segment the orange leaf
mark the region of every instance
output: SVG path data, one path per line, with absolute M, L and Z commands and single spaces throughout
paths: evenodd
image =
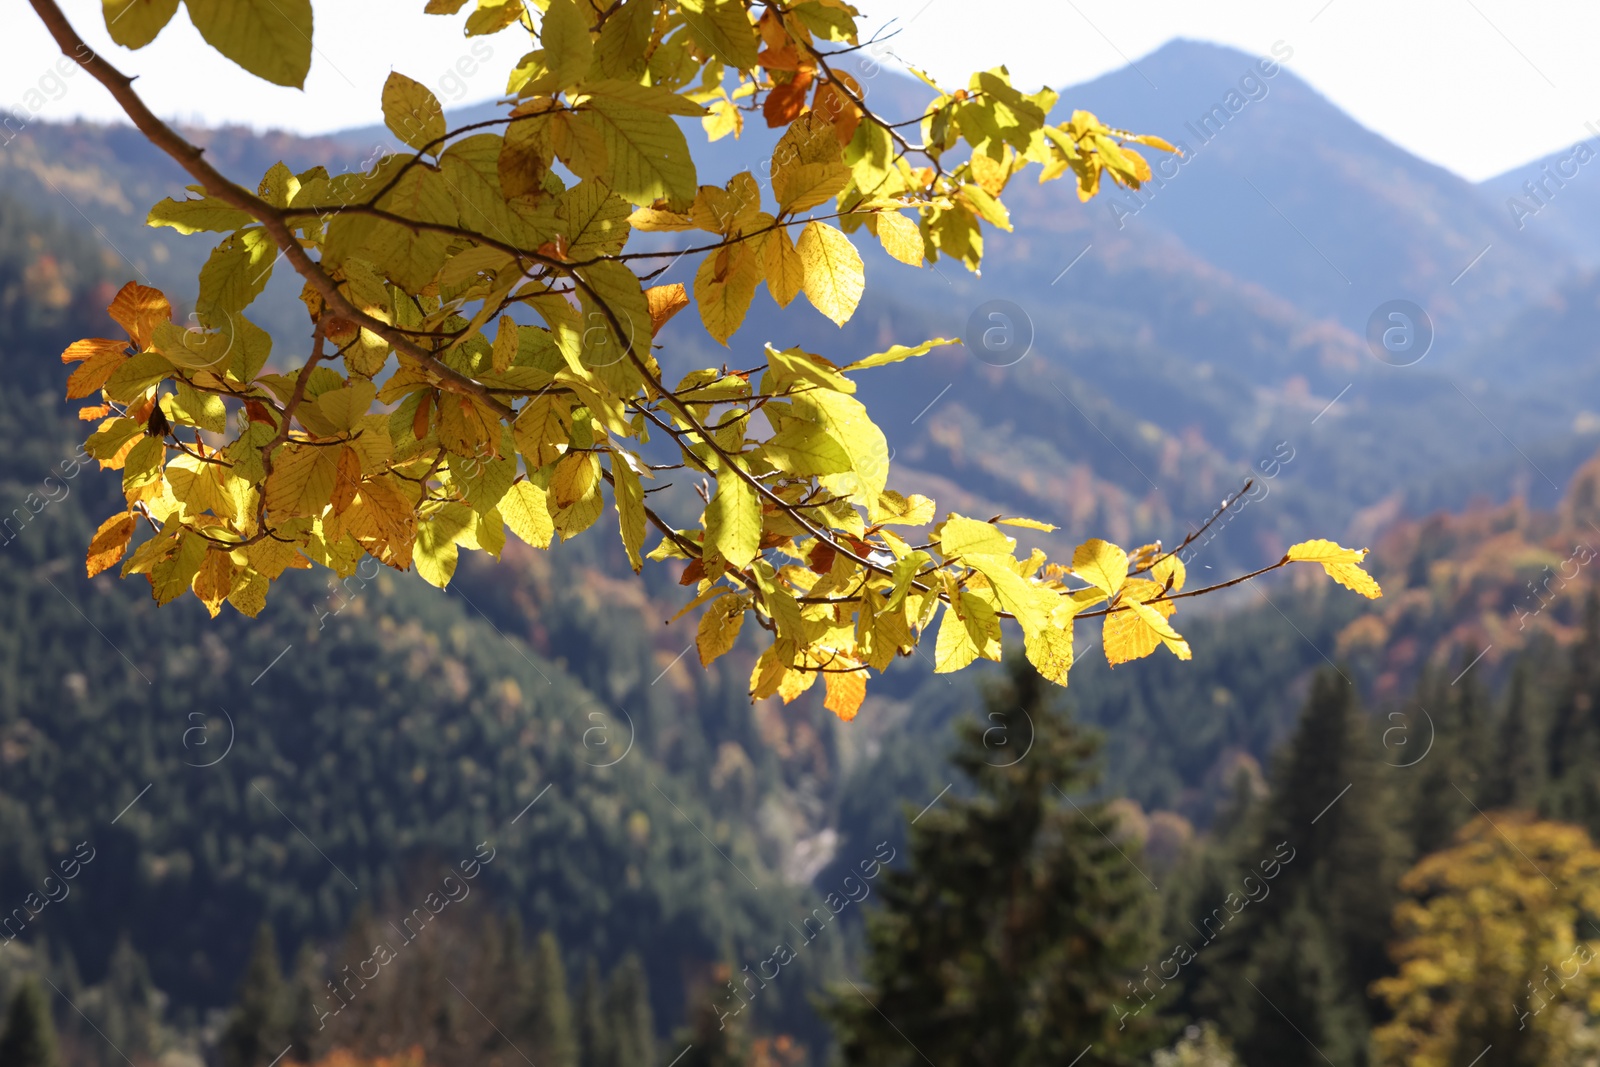
M 150 348 L 154 328 L 163 321 L 170 321 L 171 311 L 170 303 L 160 290 L 138 284 L 130 281 L 116 295 L 107 309 L 110 317 L 125 329 L 141 351 Z
M 67 347 L 60 356 L 63 363 L 82 362 L 81 366 L 74 370 L 68 381 L 66 399 L 80 399 L 90 395 L 102 387 L 126 357 L 127 342 L 120 339 L 90 338 L 77 341 Z
M 866 691 L 866 673 L 858 670 L 845 673 L 824 673 L 826 694 L 824 706 L 835 713 L 843 721 L 851 721 L 856 715 L 864 699 Z
M 645 294 L 652 323 L 652 333 L 658 333 L 663 325 L 690 303 L 684 286 L 680 282 L 667 285 L 655 286 L 645 290 Z
M 835 81 L 820 83 L 816 91 L 813 107 L 815 111 L 827 117 L 834 125 L 836 135 L 841 145 L 848 145 L 852 139 L 861 119 L 860 111 Z
M 811 70 L 801 70 L 791 82 L 777 86 L 769 92 L 763 107 L 763 113 L 769 128 L 787 126 L 805 110 L 805 98 L 813 80 Z
M 121 560 L 127 549 L 136 525 L 137 517 L 132 511 L 115 514 L 99 526 L 88 547 L 86 563 L 88 577 L 92 577 L 114 565 Z

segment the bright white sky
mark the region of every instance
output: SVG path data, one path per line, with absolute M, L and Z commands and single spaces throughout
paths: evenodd
M 904 29 L 892 49 L 942 79 L 961 83 L 969 72 L 1006 62 L 1020 84 L 1070 85 L 1122 66 L 1177 36 L 1208 40 L 1263 54 L 1279 39 L 1295 49 L 1288 67 L 1358 120 L 1416 154 L 1476 181 L 1589 137 L 1585 122 L 1600 128 L 1600 70 L 1591 49 L 1600 36 L 1600 5 L 1569 0 L 1140 0 L 858 0 L 868 28 L 898 16 Z M 306 93 L 270 86 L 229 65 L 204 45 L 181 12 L 151 47 L 134 54 L 108 43 L 97 0 L 64 0 L 64 6 L 86 39 L 139 81 L 139 88 L 157 112 L 167 117 L 317 132 L 379 122 L 379 88 L 391 67 L 429 84 L 448 106 L 487 100 L 502 88 L 505 73 L 528 46 L 517 28 L 470 43 L 458 36 L 461 19 L 422 15 L 423 0 L 316 0 L 317 52 Z M 118 118 L 107 93 L 80 73 L 62 83 L 49 81 L 55 46 L 22 0 L 8 0 L 0 46 L 0 109 L 25 110 L 26 93 L 42 86 L 47 97 L 40 119 Z M 482 64 L 468 50 L 473 43 L 493 54 Z

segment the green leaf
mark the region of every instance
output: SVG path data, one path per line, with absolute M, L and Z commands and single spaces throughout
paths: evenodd
M 592 60 L 593 46 L 587 21 L 574 0 L 551 0 L 539 28 L 539 38 L 555 89 L 565 89 L 576 84 L 588 74 Z
M 876 521 L 880 495 L 886 486 L 889 466 L 889 452 L 887 442 L 881 430 L 873 423 L 864 406 L 853 398 L 829 389 L 818 388 L 793 395 L 790 410 L 796 416 L 824 427 L 850 457 L 851 472 L 824 476 L 822 480 L 826 488 L 867 508 L 871 520 Z
M 381 97 L 385 124 L 403 144 L 414 149 L 421 150 L 432 144 L 434 155 L 438 154 L 439 143 L 447 132 L 442 106 L 434 95 L 427 87 L 404 75 L 391 71 L 383 87 Z
M 756 65 L 757 49 L 757 36 L 743 4 L 736 0 L 681 0 L 679 8 L 694 38 L 723 63 L 740 71 L 753 69 Z
M 249 225 L 255 221 L 248 213 L 228 206 L 213 198 L 205 197 L 199 199 L 175 200 L 167 197 L 150 209 L 146 221 L 151 227 L 170 226 L 185 235 L 200 231 L 231 232 Z
M 933 348 L 961 343 L 959 339 L 934 338 L 913 347 L 898 345 L 891 346 L 887 351 L 869 356 L 847 365 L 843 370 L 854 371 L 884 366 L 926 354 Z
M 131 49 L 140 49 L 150 43 L 173 17 L 180 0 L 102 0 L 104 16 L 108 33 L 116 44 Z
M 270 277 L 278 250 L 264 229 L 252 228 L 231 235 L 213 250 L 199 273 L 199 293 L 196 303 L 196 313 L 202 323 L 215 328 L 224 326 L 233 314 L 248 306 L 264 289 Z
M 174 374 L 175 368 L 169 360 L 157 352 L 138 353 L 121 364 L 103 387 L 108 397 L 120 403 L 129 403 L 150 386 Z
M 732 471 L 724 470 L 719 477 L 716 492 L 705 511 L 704 523 L 706 542 L 731 565 L 741 569 L 747 566 L 758 556 L 762 525 L 761 509 L 758 496 L 752 487 Z
M 463 506 L 447 506 L 426 521 L 419 522 L 413 553 L 413 561 L 418 574 L 431 585 L 444 590 L 452 578 L 458 562 L 459 552 L 456 540 L 459 535 L 470 527 L 472 512 Z M 459 516 L 451 512 L 452 507 L 459 508 Z
M 249 72 L 275 84 L 302 88 L 311 63 L 313 20 L 311 0 L 186 0 L 190 19 L 203 38 L 225 56 Z
M 618 194 L 637 206 L 646 206 L 660 198 L 686 203 L 694 198 L 696 190 L 695 167 L 683 133 L 669 114 L 651 107 L 647 101 L 657 95 L 669 95 L 643 87 L 608 81 L 585 87 L 590 94 L 583 113 L 599 134 L 607 153 L 606 182 Z
M 851 458 L 842 445 L 817 423 L 794 421 L 763 444 L 763 454 L 775 468 L 788 474 L 809 475 L 841 474 L 853 470 Z

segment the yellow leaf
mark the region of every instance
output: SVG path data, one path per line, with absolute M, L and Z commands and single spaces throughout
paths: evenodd
M 520 481 L 512 486 L 499 504 L 499 509 L 506 523 L 517 537 L 534 548 L 548 548 L 554 535 L 554 527 L 548 508 L 546 491 L 527 481 Z
M 953 603 L 946 604 L 936 643 L 935 660 L 935 673 L 949 673 L 962 669 L 981 656 L 998 662 L 1000 656 L 1000 628 L 998 616 L 992 607 L 973 594 L 960 592 Z
M 1017 517 L 1007 518 L 1003 517 L 995 520 L 997 524 L 1048 532 L 1052 532 L 1058 529 L 1055 525 L 1032 519 Z
M 149 575 L 153 595 L 159 605 L 165 605 L 188 590 L 207 553 L 207 541 L 186 528 L 178 537 L 175 551 L 150 566 Z
M 313 25 L 311 0 L 187 0 L 188 17 L 204 39 L 225 56 L 249 72 L 276 84 L 302 89 L 311 61 Z
M 746 598 L 725 594 L 709 607 L 698 622 L 696 642 L 698 653 L 703 666 L 707 666 L 734 646 L 741 629 L 748 603 Z
M 892 490 L 885 490 L 879 497 L 878 511 L 880 523 L 913 526 L 921 526 L 931 522 L 935 515 L 936 505 L 932 499 L 915 493 L 908 498 Z
M 235 566 L 228 552 L 213 547 L 206 555 L 193 580 L 192 589 L 197 598 L 201 600 L 213 619 L 219 614 L 222 603 L 233 590 Z
M 1015 546 L 1015 541 L 1004 534 L 991 524 L 952 514 L 943 525 L 940 534 L 940 551 L 947 560 L 970 555 L 1009 556 Z
M 742 243 L 707 254 L 696 274 L 694 284 L 695 297 L 703 323 L 713 338 L 725 346 L 728 339 L 742 324 L 762 275 L 761 263 L 746 244 Z
M 755 490 L 733 472 L 725 470 L 720 473 L 716 492 L 705 510 L 704 523 L 706 544 L 736 569 L 747 567 L 758 554 L 762 525 L 761 506 Z
M 1186 567 L 1182 560 L 1175 555 L 1168 554 L 1159 559 L 1150 570 L 1151 577 L 1161 586 L 1173 592 L 1181 591 L 1186 580 Z
M 745 5 L 737 0 L 681 0 L 679 10 L 691 33 L 700 44 L 719 61 L 737 70 L 750 70 L 756 66 L 758 41 L 754 26 L 747 15 Z
M 934 338 L 912 347 L 894 345 L 884 352 L 868 356 L 847 365 L 843 369 L 847 371 L 853 371 L 878 367 L 900 362 L 907 359 L 924 355 L 933 348 L 960 343 L 959 339 Z
M 1370 599 L 1380 598 L 1382 594 L 1380 585 L 1360 567 L 1367 554 L 1367 549 L 1356 550 L 1345 548 L 1331 541 L 1317 539 L 1299 543 L 1291 547 L 1285 557 L 1286 561 L 1320 563 L 1330 577 L 1340 584 Z
M 567 508 L 588 497 L 594 490 L 600 476 L 599 462 L 592 452 L 573 452 L 564 456 L 556 465 L 550 480 L 550 497 L 557 508 Z
M 702 125 L 708 140 L 714 142 L 732 133 L 737 138 L 742 131 L 743 125 L 743 113 L 731 100 L 722 99 L 713 102 L 710 106 L 710 114 L 702 119 Z
M 804 272 L 804 291 L 814 307 L 840 327 L 851 318 L 861 298 L 865 283 L 863 263 L 850 240 L 838 229 L 820 222 L 812 221 L 803 229 L 796 249 L 801 260 Z
M 639 476 L 625 458 L 613 452 L 611 466 L 614 483 L 614 498 L 619 517 L 621 536 L 632 569 L 637 573 L 642 569 L 641 551 L 645 535 L 646 519 L 643 492 Z
M 854 719 L 864 699 L 866 692 L 866 673 L 863 669 L 844 672 L 831 671 L 823 675 L 826 692 L 824 707 L 832 711 L 842 720 L 847 722 Z M 841 660 L 835 660 L 832 666 L 837 667 L 847 665 Z
M 1028 660 L 1042 676 L 1057 684 L 1064 686 L 1068 684 L 1068 676 L 1074 658 L 1073 645 L 1072 620 L 1068 618 L 1065 629 L 1047 626 L 1025 635 L 1025 651 Z
M 781 214 L 793 214 L 816 206 L 832 198 L 845 188 L 850 176 L 849 170 L 840 162 L 810 163 L 778 168 L 773 176 L 773 192 L 778 202 Z
M 530 469 L 536 470 L 555 462 L 562 456 L 561 449 L 570 442 L 572 400 L 565 394 L 547 394 L 533 397 L 523 408 L 513 425 L 514 440 L 517 448 L 525 458 Z
M 805 266 L 785 227 L 780 227 L 767 234 L 763 249 L 768 288 L 776 303 L 781 307 L 786 307 L 798 294 L 803 286 L 805 278 Z
M 266 482 L 266 506 L 273 520 L 295 516 L 317 515 L 330 503 L 337 478 L 337 457 L 335 449 L 302 445 L 291 445 L 279 449 L 273 458 L 273 469 Z
M 241 568 L 235 577 L 233 589 L 229 592 L 228 601 L 237 611 L 249 618 L 256 618 L 265 606 L 267 593 L 271 583 L 262 575 L 249 568 Z
M 893 258 L 908 265 L 919 267 L 923 264 L 925 253 L 924 243 L 918 224 L 896 211 L 882 212 L 876 216 L 876 233 L 884 250 Z
M 139 49 L 150 43 L 173 17 L 179 5 L 179 0 L 102 0 L 104 17 L 108 33 L 116 44 L 131 49 Z
M 775 694 L 788 673 L 783 660 L 778 656 L 775 645 L 764 650 L 758 658 L 752 669 L 749 687 L 752 700 L 764 699 Z
M 812 670 L 789 668 L 785 672 L 778 685 L 777 693 L 785 704 L 790 703 L 812 687 L 817 679 L 818 673 Z
M 1118 610 L 1105 618 L 1102 642 L 1108 663 L 1114 665 L 1147 656 L 1164 644 L 1181 660 L 1192 658 L 1189 647 L 1167 621 L 1177 606 L 1168 600 L 1147 605 L 1146 601 L 1162 594 L 1162 586 L 1146 579 L 1131 579 L 1126 582 Z
M 426 147 L 437 156 L 447 129 L 441 105 L 435 96 L 426 86 L 400 73 L 391 71 L 383 87 L 381 95 L 382 109 L 386 126 L 403 144 L 420 151 Z
M 1073 571 L 1109 596 L 1116 594 L 1122 587 L 1127 577 L 1128 557 L 1120 547 L 1099 539 L 1092 539 L 1076 547 L 1073 558 Z
M 88 546 L 86 564 L 88 577 L 92 577 L 114 565 L 121 560 L 126 551 L 137 523 L 137 516 L 131 511 L 116 514 L 105 520 L 97 530 Z

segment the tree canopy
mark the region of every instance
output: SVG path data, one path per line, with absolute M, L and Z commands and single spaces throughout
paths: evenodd
M 127 335 L 72 343 L 67 394 L 96 427 L 85 446 L 105 469 L 121 470 L 126 507 L 105 519 L 87 549 L 87 571 L 145 575 L 159 604 L 191 591 L 215 616 L 224 602 L 254 616 L 285 569 L 324 566 L 347 578 L 367 556 L 445 587 L 464 548 L 499 556 L 510 533 L 538 549 L 581 534 L 610 506 L 628 561 L 683 560 L 703 664 L 731 649 L 748 615 L 771 637 L 750 675 L 751 696 L 793 699 L 823 676 L 828 707 L 848 720 L 863 701 L 867 673 L 910 653 L 937 616 L 936 671 L 1000 658 L 1002 619 L 1020 626 L 1028 658 L 1046 678 L 1066 684 L 1076 619 L 1104 617 L 1104 652 L 1113 665 L 1165 649 L 1186 660 L 1191 650 L 1170 622 L 1177 600 L 1209 591 L 1186 588 L 1180 550 L 1088 540 L 1059 564 L 1006 533 L 1055 528 L 1024 517 L 943 515 L 930 498 L 889 489 L 889 445 L 856 394 L 856 375 L 957 342 L 942 337 L 831 357 L 777 344 L 667 382 L 655 353 L 668 320 L 693 302 L 709 336 L 727 346 L 763 283 L 780 308 L 800 296 L 841 327 L 859 307 L 866 279 L 856 243 L 871 237 L 909 270 L 947 257 L 977 271 L 987 229 L 1012 229 L 1002 194 L 1030 166 L 1042 182 L 1071 175 L 1084 201 L 1109 182 L 1137 189 L 1151 169 L 1135 146 L 1173 152 L 1162 138 L 1120 130 L 1081 109 L 1052 124 L 1056 92 L 1018 90 L 1002 66 L 951 90 L 918 73 L 932 97 L 920 116 L 880 116 L 841 60 L 861 47 L 856 10 L 840 0 L 545 0 L 535 5 L 479 0 L 463 22 L 467 36 L 526 31 L 531 48 L 509 71 L 501 117 L 450 129 L 439 100 L 421 83 L 394 72 L 380 96 L 386 126 L 408 150 L 378 156 L 364 173 L 271 167 L 251 192 L 146 108 L 129 78 L 87 47 L 53 0 L 31 1 L 63 50 L 106 86 L 141 132 L 193 176 L 192 197 L 155 204 L 149 224 L 223 236 L 200 271 L 191 326 L 174 324 L 168 295 L 130 281 L 107 309 Z M 302 87 L 315 33 L 311 0 L 185 0 L 189 17 L 206 41 L 253 76 Z M 697 118 L 710 141 L 738 134 L 754 115 L 781 134 L 769 160 L 719 186 L 701 185 L 684 126 Z M 295 371 L 245 313 L 282 262 L 302 279 L 309 337 Z M 174 17 L 179 0 L 106 0 L 103 17 L 116 43 L 141 49 Z M 1318 562 L 1338 583 L 1377 597 L 1359 552 L 1317 539 L 1232 584 L 1295 561 Z M 655 280 L 686 254 L 695 266 L 692 286 Z M 426 12 L 458 20 L 467 0 L 428 0 Z M 656 498 L 669 471 L 687 485 Z

